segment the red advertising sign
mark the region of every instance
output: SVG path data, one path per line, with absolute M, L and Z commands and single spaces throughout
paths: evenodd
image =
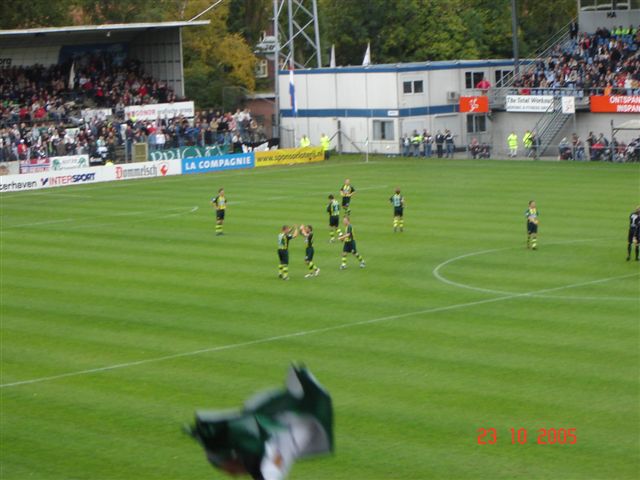
M 640 113 L 640 96 L 636 95 L 625 96 L 613 95 L 608 96 L 590 96 L 590 112 L 623 113 Z
M 470 96 L 466 97 L 464 96 L 460 97 L 459 108 L 459 112 L 478 113 L 489 113 L 489 102 L 487 96 L 481 95 L 483 96 Z

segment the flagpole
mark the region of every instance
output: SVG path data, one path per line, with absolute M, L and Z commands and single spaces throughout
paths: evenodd
M 297 145 L 297 122 L 298 116 L 297 99 L 295 93 L 295 77 L 294 79 L 295 64 L 291 58 L 289 66 L 289 86 L 291 103 L 291 107 L 293 111 L 294 124 L 293 125 L 293 143 L 292 147 L 295 148 Z
M 368 43 L 367 49 L 363 60 L 363 64 L 365 67 L 365 103 L 367 115 L 366 116 L 366 144 L 365 159 L 365 163 L 369 163 L 370 139 L 370 130 L 371 116 L 371 112 L 369 108 L 368 93 L 368 71 L 366 71 L 370 63 L 370 43 Z

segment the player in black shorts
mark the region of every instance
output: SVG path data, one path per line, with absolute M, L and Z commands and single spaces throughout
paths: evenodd
M 341 189 L 340 188 L 340 193 L 342 197 L 342 206 L 344 210 L 344 215 L 349 216 L 351 212 L 350 207 L 350 203 L 351 199 L 355 193 L 355 189 L 350 183 L 350 179 L 346 178 L 344 183 Z
M 635 244 L 635 260 L 640 261 L 639 255 L 640 253 L 640 205 L 629 215 L 629 227 L 628 238 L 627 255 L 626 259 L 628 262 L 631 258 L 632 245 Z
M 525 215 L 527 219 L 527 248 L 535 250 L 537 249 L 537 236 L 539 220 L 538 219 L 539 214 L 536 205 L 536 201 L 530 200 L 528 208 L 525 212 Z
M 390 201 L 393 207 L 393 226 L 394 232 L 398 231 L 403 232 L 404 225 L 403 216 L 403 211 L 405 204 L 404 198 L 401 194 L 401 190 L 398 188 L 396 188 L 395 193 L 390 197 Z
M 226 205 L 227 204 L 226 199 L 223 188 L 220 188 L 216 197 L 211 200 L 211 204 L 213 205 L 216 210 L 216 235 L 223 235 L 223 225 L 225 217 Z
M 290 227 L 284 224 L 278 237 L 279 278 L 285 280 L 289 280 L 288 271 L 289 257 L 289 253 L 288 249 L 290 240 L 296 237 L 298 233 L 298 226 Z
M 314 254 L 313 241 L 313 227 L 310 225 L 301 225 L 299 229 L 300 233 L 305 237 L 305 262 L 307 265 L 309 272 L 305 276 L 305 278 L 309 278 L 313 276 L 319 276 L 320 270 L 317 266 L 313 261 Z
M 350 253 L 354 255 L 358 259 L 360 263 L 360 267 L 363 268 L 366 266 L 365 262 L 362 256 L 357 252 L 356 243 L 353 234 L 353 228 L 350 221 L 349 217 L 344 217 L 343 222 L 345 226 L 345 233 L 338 238 L 344 242 L 341 265 L 340 269 L 347 269 L 347 255 Z
M 340 205 L 332 193 L 328 196 L 329 200 L 329 203 L 326 210 L 329 215 L 330 241 L 332 244 L 335 240 L 337 234 L 338 238 L 342 233 L 339 226 Z

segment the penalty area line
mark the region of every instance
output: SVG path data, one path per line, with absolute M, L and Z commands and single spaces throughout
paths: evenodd
M 0 389 L 34 384 L 68 378 L 105 372 L 115 370 L 177 359 L 259 345 L 300 337 L 340 330 L 342 329 L 397 320 L 413 316 L 444 312 L 525 297 L 531 297 L 537 294 L 546 293 L 587 285 L 602 283 L 613 280 L 640 275 L 639 273 L 605 278 L 557 287 L 522 293 L 506 295 L 482 300 L 449 305 L 382 317 L 346 323 L 320 328 L 306 330 L 259 339 L 200 349 L 192 351 L 173 354 L 89 369 L 1 384 Z

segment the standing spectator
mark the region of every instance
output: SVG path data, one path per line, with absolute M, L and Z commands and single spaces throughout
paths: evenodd
M 127 124 L 125 132 L 125 158 L 126 162 L 132 162 L 132 152 L 134 140 L 135 133 L 133 129 L 131 124 Z
M 483 76 L 482 80 L 477 83 L 476 85 L 476 89 L 480 89 L 482 94 L 486 94 L 491 87 L 491 83 L 487 80 L 485 76 Z
M 593 159 L 594 156 L 593 147 L 597 140 L 593 132 L 591 131 L 590 131 L 587 138 L 587 142 L 589 155 L 589 160 Z
M 410 148 L 411 142 L 409 136 L 405 133 L 401 139 L 403 151 L 403 156 L 408 157 L 410 153 Z
M 330 153 L 330 138 L 324 133 L 322 133 L 320 139 L 320 143 L 323 149 L 325 159 L 329 159 Z
M 446 155 L 447 158 L 453 158 L 454 153 L 455 149 L 454 142 L 454 138 L 451 132 L 447 129 L 445 132 Z
M 438 130 L 435 137 L 436 148 L 437 152 L 437 156 L 438 158 L 442 158 L 443 154 L 443 145 L 445 140 L 445 136 Z
M 21 139 L 19 143 L 17 148 L 18 158 L 21 160 L 26 160 L 28 156 L 28 148 L 24 140 L 25 139 Z
M 569 28 L 570 36 L 571 40 L 575 41 L 577 38 L 579 30 L 579 26 L 576 20 L 575 19 L 571 21 Z
M 424 153 L 425 157 L 430 158 L 432 155 L 433 142 L 434 142 L 433 136 L 428 132 L 425 131 L 423 142 L 424 146 Z
M 525 149 L 528 158 L 532 153 L 533 140 L 531 132 L 528 130 L 526 130 L 523 136 L 523 145 Z
M 535 131 L 534 131 L 532 132 L 531 133 L 531 155 L 533 159 L 537 159 L 538 157 L 539 138 L 537 136 Z
M 512 131 L 510 135 L 507 137 L 507 141 L 509 152 L 509 157 L 514 159 L 517 155 L 518 143 L 518 138 L 516 134 Z
M 156 149 L 159 150 L 164 150 L 166 141 L 166 137 L 164 133 L 164 129 L 161 127 L 156 130 L 155 135 Z
M 422 143 L 422 136 L 416 131 L 418 130 L 414 130 L 411 140 L 411 156 L 419 157 L 420 144 Z
M 572 136 L 572 140 L 573 156 L 574 160 L 583 161 L 585 153 L 584 150 L 584 144 L 580 137 L 574 132 Z

